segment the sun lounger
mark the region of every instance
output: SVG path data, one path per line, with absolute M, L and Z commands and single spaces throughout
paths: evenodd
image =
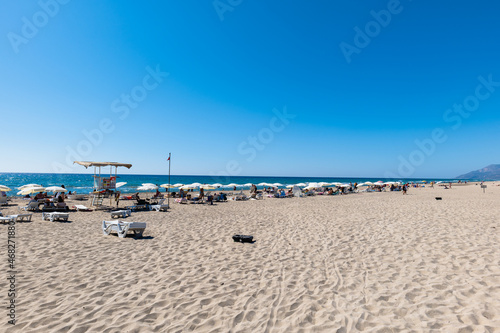
M 43 213 L 42 214 L 42 219 L 45 220 L 49 220 L 52 222 L 57 220 L 57 221 L 61 220 L 68 221 L 69 215 L 69 213 L 53 212 L 45 212 Z
M 175 202 L 181 204 L 187 204 L 188 202 L 189 201 L 185 198 L 179 198 L 175 199 Z
M 165 199 L 163 199 L 159 201 L 158 204 L 152 205 L 150 205 L 150 209 L 153 210 L 160 211 L 169 209 L 169 208 L 168 204 L 165 204 Z
M 128 231 L 134 232 L 134 236 L 142 237 L 143 233 L 146 228 L 146 223 L 142 222 L 128 222 L 122 221 L 116 220 L 118 221 L 103 221 L 102 226 L 103 234 L 108 235 L 112 232 L 116 232 L 120 238 L 126 237 Z
M 84 201 L 88 199 L 86 195 L 84 194 L 72 194 L 67 196 L 67 198 L 70 200 L 79 200 Z
M 16 222 L 22 221 L 31 222 L 32 216 L 32 214 L 16 214 L 14 215 L 9 215 L 9 217 L 13 217 Z
M 40 203 L 36 201 L 31 201 L 33 202 L 29 202 L 27 206 L 19 207 L 20 210 L 29 211 L 39 211 L 39 207 Z
M 78 211 L 91 211 L 93 210 L 83 205 L 74 205 L 73 208 L 74 208 Z
M 7 217 L 0 216 L 0 222 L 4 222 L 8 223 L 16 221 L 15 220 L 15 218 L 11 216 L 7 216 Z
M 15 220 L 15 219 L 12 215 L 5 217 L 3 215 L 1 211 L 0 212 L 0 222 L 8 222 L 6 223 L 14 222 Z
M 125 208 L 132 211 L 140 211 L 149 210 L 149 205 L 145 204 L 141 205 L 127 206 Z
M 120 217 L 125 218 L 129 216 L 131 216 L 131 210 L 129 209 L 125 210 L 121 210 L 113 211 L 111 213 L 111 218 L 116 218 Z

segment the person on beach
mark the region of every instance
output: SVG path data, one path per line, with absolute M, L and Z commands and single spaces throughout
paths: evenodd
M 181 188 L 179 191 L 179 195 L 181 199 L 185 197 L 185 194 L 183 189 Z
M 409 185 L 405 184 L 403 186 L 403 195 L 406 195 L 407 193 L 408 186 Z
M 115 194 L 115 200 L 117 209 L 119 204 L 121 192 L 119 191 L 118 190 Z

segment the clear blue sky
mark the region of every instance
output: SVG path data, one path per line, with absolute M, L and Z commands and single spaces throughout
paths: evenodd
M 241 1 L 206 1 L 68 1 L 3 1 L 0 12 L 0 102 L 3 137 L 1 148 L 0 172 L 85 172 L 84 168 L 66 163 L 75 159 L 133 163 L 130 173 L 167 174 L 166 156 L 172 152 L 173 174 L 213 174 L 229 172 L 238 175 L 382 177 L 387 175 L 421 177 L 452 177 L 500 161 L 498 155 L 500 136 L 500 73 L 500 4 L 493 1 L 368 1 Z M 466 101 L 473 112 L 461 114 L 449 109 Z M 419 148 L 414 140 L 434 140 L 427 148 Z M 291 117 L 284 120 L 276 117 L 275 109 L 283 114 L 284 108 Z M 437 143 L 431 133 L 436 129 L 443 129 Z M 94 131 L 93 143 L 84 135 L 84 131 Z M 480 76 L 495 83 L 486 86 L 479 80 Z

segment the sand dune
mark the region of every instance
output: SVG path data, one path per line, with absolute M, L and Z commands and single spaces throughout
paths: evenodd
M 41 214 L 35 213 L 32 223 L 17 223 L 18 291 L 17 323 L 14 328 L 7 324 L 7 309 L 0 325 L 0 331 L 25 332 L 363 332 L 500 332 L 500 187 L 490 185 L 485 195 L 477 186 L 455 187 L 451 189 L 411 189 L 408 196 L 398 193 L 366 193 L 353 195 L 221 203 L 216 205 L 173 205 L 169 212 L 136 212 L 128 220 L 148 222 L 144 240 L 102 235 L 99 225 L 103 219 L 110 220 L 108 212 L 72 212 L 69 223 L 41 221 Z M 257 241 L 253 244 L 234 243 L 230 237 L 235 233 L 252 234 Z M 3 277 L 0 281 L 1 296 L 6 300 L 7 282 Z M 3 208 L 4 215 L 18 211 L 17 206 Z M 6 226 L 0 226 L 2 243 L 6 244 Z M 7 272 L 7 258 L 4 251 L 0 266 Z M 435 201 L 434 196 L 443 196 L 443 201 Z

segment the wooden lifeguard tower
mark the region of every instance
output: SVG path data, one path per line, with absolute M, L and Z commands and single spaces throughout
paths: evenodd
M 74 163 L 84 166 L 86 168 L 90 167 L 94 167 L 94 173 L 93 178 L 94 180 L 92 196 L 92 205 L 98 208 L 103 206 L 104 199 L 109 197 L 111 206 L 112 200 L 115 196 L 116 191 L 116 187 L 117 171 L 118 167 L 125 167 L 129 169 L 133 166 L 131 164 L 112 162 L 96 162 L 78 161 L 74 161 Z M 108 166 L 110 167 L 109 176 L 110 177 L 101 175 L 102 168 Z

